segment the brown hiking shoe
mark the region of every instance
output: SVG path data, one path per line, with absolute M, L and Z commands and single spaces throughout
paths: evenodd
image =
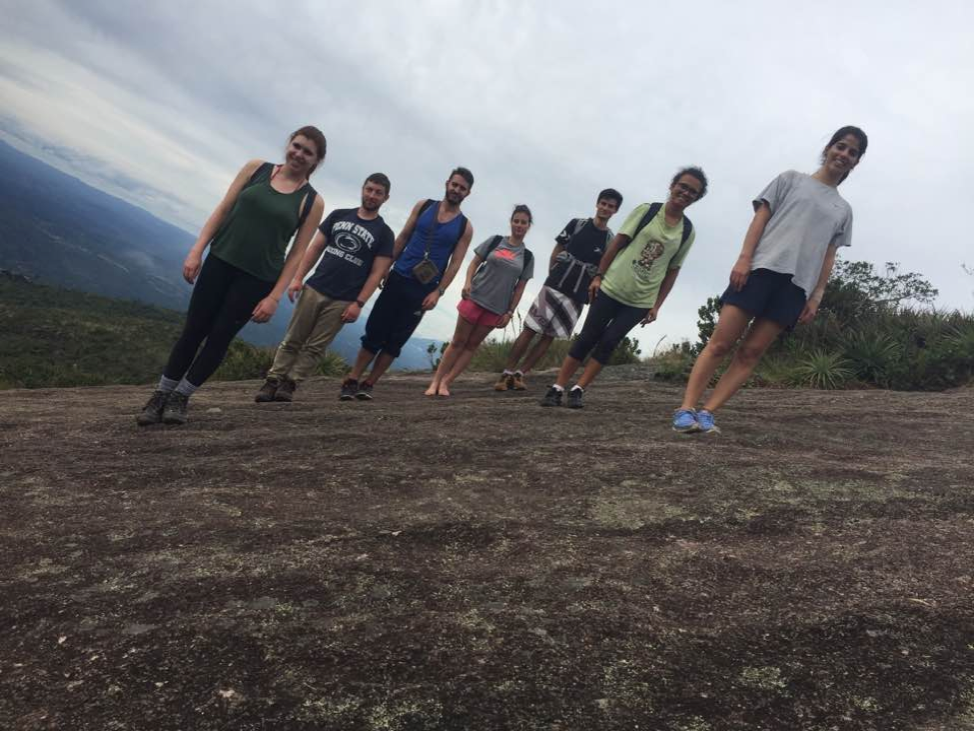
M 285 377 L 283 378 L 278 386 L 273 399 L 276 402 L 291 402 L 293 399 L 293 394 L 297 385 L 295 381 Z
M 163 411 L 166 405 L 169 396 L 169 392 L 155 390 L 137 418 L 137 424 L 140 426 L 146 426 L 154 424 L 161 423 Z
M 511 376 L 507 374 L 501 374 L 501 375 L 497 382 L 495 383 L 494 388 L 495 391 L 502 392 L 509 390 L 511 386 Z
M 275 378 L 268 378 L 264 383 L 258 392 L 255 397 L 255 402 L 260 403 L 266 403 L 274 401 L 276 393 L 280 385 L 280 381 Z
M 519 373 L 515 373 L 512 378 L 512 386 L 513 390 L 518 391 L 523 391 L 527 389 L 524 379 L 523 374 Z

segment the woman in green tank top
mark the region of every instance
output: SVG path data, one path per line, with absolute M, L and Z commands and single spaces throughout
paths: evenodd
M 137 419 L 139 426 L 157 423 L 185 424 L 188 398 L 219 367 L 234 337 L 250 319 L 261 324 L 271 319 L 322 217 L 324 204 L 309 183 L 309 177 L 326 155 L 326 138 L 316 127 L 306 126 L 291 134 L 283 164 L 277 165 L 253 159 L 241 168 L 220 204 L 209 217 L 183 264 L 183 277 L 191 284 L 195 283 L 182 334 L 174 346 L 158 386 Z M 208 245 L 211 251 L 204 263 L 203 254 Z

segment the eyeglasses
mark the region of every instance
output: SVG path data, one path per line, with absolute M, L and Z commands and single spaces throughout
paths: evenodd
M 677 182 L 676 187 L 683 192 L 695 198 L 699 197 L 700 193 L 700 190 L 694 188 L 682 182 Z

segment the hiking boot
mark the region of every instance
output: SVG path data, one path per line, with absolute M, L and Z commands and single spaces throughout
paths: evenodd
M 359 385 L 355 395 L 356 399 L 364 401 L 373 400 L 373 395 L 372 397 L 373 384 L 368 381 L 362 381 Z
M 255 397 L 255 402 L 260 403 L 267 403 L 275 400 L 275 395 L 280 385 L 280 380 L 273 378 L 267 378 Z
M 285 376 L 280 382 L 274 395 L 274 402 L 291 402 L 293 399 L 293 395 L 298 383 Z
M 679 433 L 692 433 L 700 431 L 695 409 L 684 409 L 682 408 L 675 411 L 672 424 L 673 430 Z
M 526 383 L 525 385 L 523 374 L 517 372 L 513 374 L 510 380 L 510 388 L 516 391 L 522 391 L 527 390 Z
M 189 397 L 184 394 L 174 391 L 169 396 L 164 408 L 162 415 L 162 421 L 164 424 L 177 425 L 181 425 L 186 423 L 188 419 L 187 413 Z
M 583 396 L 584 390 L 579 387 L 574 387 L 569 391 L 567 401 L 567 407 L 571 409 L 580 409 L 584 407 L 583 400 Z
M 495 382 L 494 389 L 495 391 L 502 392 L 509 390 L 511 387 L 512 377 L 508 374 L 503 374 L 503 372 L 496 383 Z
M 152 394 L 150 398 L 137 418 L 137 424 L 140 426 L 146 426 L 162 422 L 162 416 L 170 393 L 159 390 L 155 390 Z
M 353 379 L 347 379 L 342 382 L 339 398 L 342 401 L 350 401 L 355 399 L 359 388 L 359 384 L 357 380 Z
M 700 409 L 697 413 L 697 422 L 700 433 L 711 433 L 718 434 L 721 432 L 720 428 L 715 425 L 713 413 L 707 410 Z
M 541 406 L 546 407 L 558 407 L 562 405 L 562 401 L 563 391 L 551 386 L 540 403 Z

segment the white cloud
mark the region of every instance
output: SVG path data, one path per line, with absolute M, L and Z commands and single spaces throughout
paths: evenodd
M 109 170 L 143 185 L 122 192 L 154 212 L 189 228 L 200 225 L 241 163 L 251 157 L 276 158 L 288 132 L 306 123 L 318 124 L 329 138 L 329 157 L 314 181 L 331 207 L 354 205 L 364 175 L 381 169 L 393 179 L 393 196 L 383 213 L 398 229 L 415 199 L 438 196 L 446 174 L 457 163 L 472 168 L 478 181 L 465 206 L 480 239 L 503 230 L 512 204 L 528 202 L 537 222 L 527 241 L 541 261 L 549 255 L 552 237 L 569 218 L 590 213 L 599 188 L 615 186 L 627 197 L 616 226 L 636 202 L 664 197 L 669 177 L 680 164 L 700 163 L 711 178 L 711 193 L 689 211 L 698 229 L 697 244 L 658 323 L 640 332 L 644 348 L 695 335 L 696 309 L 723 286 L 750 216 L 750 199 L 775 175 L 788 167 L 811 171 L 829 134 L 841 124 L 859 124 L 870 134 L 871 148 L 842 191 L 856 210 L 856 235 L 851 256 L 876 262 L 896 261 L 929 277 L 942 291 L 941 305 L 971 308 L 971 283 L 959 265 L 971 259 L 960 223 L 968 198 L 963 185 L 974 158 L 967 133 L 974 121 L 974 101 L 964 92 L 974 60 L 966 35 L 974 14 L 966 2 L 888 3 L 881 11 L 848 1 L 782 6 L 780 2 L 698 3 L 640 8 L 621 3 L 543 2 L 308 2 L 281 6 L 223 2 L 130 3 L 41 1 L 30 5 L 0 1 L 6 23 L 0 34 L 0 100 L 8 117 L 50 144 L 76 149 L 89 164 L 71 171 L 110 181 Z M 455 294 L 423 324 L 420 334 L 448 338 L 454 322 Z M 543 280 L 539 277 L 527 291 L 525 306 Z

